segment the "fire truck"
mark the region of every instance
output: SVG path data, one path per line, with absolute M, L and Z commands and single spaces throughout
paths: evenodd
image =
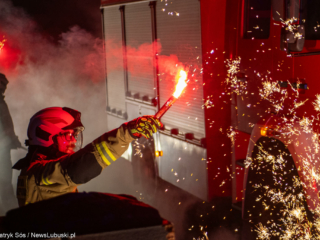
M 257 154 L 257 146 L 276 146 L 274 154 L 280 149 L 288 153 L 288 163 L 290 175 L 297 177 L 308 186 L 310 180 L 300 175 L 301 156 L 305 154 L 305 146 L 311 146 L 312 133 L 317 132 L 316 127 L 308 133 L 300 134 L 296 141 L 300 142 L 299 147 L 289 139 L 284 139 L 277 131 L 282 123 L 271 104 L 260 99 L 259 90 L 262 77 L 279 83 L 282 89 L 291 87 L 300 94 L 300 101 L 310 101 L 295 111 L 297 115 L 306 113 L 316 115 L 312 102 L 316 97 L 318 80 L 315 70 L 319 61 L 320 45 L 319 17 L 317 13 L 320 6 L 316 1 L 296 0 L 228 0 L 224 1 L 198 0 L 159 0 L 155 1 L 117 0 L 101 0 L 101 6 L 106 57 L 106 74 L 108 125 L 112 128 L 130 119 L 147 114 L 155 114 L 171 95 L 174 85 L 161 62 L 161 57 L 175 56 L 189 71 L 190 80 L 185 92 L 168 112 L 161 119 L 165 127 L 156 135 L 151 143 L 143 143 L 147 161 L 153 174 L 207 202 L 219 196 L 231 196 L 234 208 L 242 209 L 244 219 L 248 218 L 249 209 L 255 201 L 251 182 L 257 179 L 258 173 L 245 168 L 245 159 L 254 158 Z M 240 68 L 237 74 L 237 81 L 246 83 L 246 95 L 232 93 L 225 83 L 227 76 L 226 59 L 234 60 L 241 56 Z M 306 208 L 314 209 L 317 198 L 316 190 L 304 189 L 306 200 Z M 142 57 L 149 67 L 137 72 L 131 72 L 135 65 L 140 62 Z M 138 162 L 133 145 L 125 157 L 134 164 Z M 230 142 L 227 130 L 231 127 L 236 131 L 235 143 Z M 142 46 L 151 46 L 148 54 L 137 54 Z M 267 179 L 271 173 L 267 171 L 260 173 Z M 293 19 L 291 26 L 286 25 L 286 19 Z M 120 59 L 120 67 L 115 68 L 113 64 Z M 113 52 L 116 47 L 121 49 L 120 55 Z M 318 163 L 311 162 L 316 168 Z M 161 45 L 160 51 L 156 44 Z

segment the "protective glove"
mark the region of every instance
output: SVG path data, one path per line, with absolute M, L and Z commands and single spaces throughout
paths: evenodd
M 132 136 L 136 137 L 140 137 L 142 136 L 148 139 L 154 134 L 152 133 L 156 133 L 158 128 L 162 128 L 164 126 L 163 125 L 158 119 L 151 115 L 147 115 L 140 117 L 133 120 L 129 122 L 128 123 L 127 125 Z

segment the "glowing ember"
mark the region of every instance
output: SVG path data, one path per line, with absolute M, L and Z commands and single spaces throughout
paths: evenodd
M 178 82 L 177 86 L 176 84 L 176 89 L 173 95 L 176 98 L 178 98 L 181 94 L 184 89 L 187 85 L 187 83 L 185 82 L 187 78 L 187 74 L 184 70 L 180 70 L 179 75 L 180 76 Z

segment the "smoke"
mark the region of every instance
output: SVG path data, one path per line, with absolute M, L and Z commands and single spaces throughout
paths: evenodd
M 135 79 L 139 81 L 139 77 L 147 77 L 151 70 L 157 67 L 161 70 L 160 74 L 165 75 L 165 79 L 175 80 L 174 76 L 176 76 L 180 68 L 186 69 L 186 66 L 182 63 L 181 63 L 176 55 L 161 55 L 162 47 L 160 40 L 159 42 L 149 43 L 144 43 L 138 46 L 139 47 L 126 46 L 126 57 L 125 61 L 127 64 L 126 68 L 132 77 L 136 77 Z M 124 54 L 123 49 L 121 43 L 114 40 L 109 40 L 105 43 L 107 51 L 108 72 L 117 71 L 121 71 L 123 64 L 123 58 Z M 156 53 L 157 61 L 153 57 Z
M 10 1 L 4 0 L 0 2 L 0 40 L 5 37 L 6 41 L 0 55 L 0 72 L 6 75 L 9 82 L 5 96 L 5 100 L 9 108 L 15 128 L 15 132 L 23 146 L 26 135 L 29 120 L 34 113 L 44 108 L 54 106 L 70 107 L 82 111 L 82 120 L 86 128 L 84 133 L 85 143 L 89 143 L 107 130 L 106 119 L 106 96 L 104 74 L 103 41 L 77 26 L 71 27 L 69 31 L 61 33 L 59 43 L 53 43 L 42 35 L 38 30 L 37 24 L 21 9 L 13 7 Z M 11 150 L 12 165 L 26 154 L 25 150 Z M 13 171 L 13 185 L 15 188 L 18 171 Z
M 32 115 L 43 108 L 54 106 L 66 106 L 79 110 L 82 114 L 82 120 L 86 128 L 84 133 L 85 139 L 85 144 L 90 142 L 109 129 L 107 125 L 105 76 L 105 63 L 103 45 L 103 41 L 77 26 L 73 26 L 66 32 L 62 32 L 59 40 L 56 44 L 43 36 L 34 20 L 21 9 L 14 7 L 9 0 L 1 0 L 0 5 L 0 42 L 4 37 L 6 41 L 4 47 L 0 53 L 0 72 L 6 75 L 9 82 L 5 96 L 5 100 L 8 105 L 13 121 L 16 134 L 23 146 L 29 121 Z M 155 44 L 143 44 L 137 48 L 127 47 L 128 59 L 134 56 L 134 64 L 128 65 L 128 70 L 132 75 L 141 74 L 154 67 L 152 59 L 152 55 L 155 48 Z M 159 63 L 168 75 L 176 75 L 177 67 L 182 65 L 176 56 L 159 56 Z M 13 164 L 26 154 L 25 150 L 11 150 Z M 122 56 L 122 50 L 116 43 L 106 55 Z M 18 173 L 14 171 L 13 184 L 15 186 Z M 161 53 L 161 45 L 157 44 L 157 52 Z M 115 61 L 114 68 L 119 67 L 119 62 Z
M 90 142 L 109 129 L 107 125 L 105 77 L 105 65 L 103 41 L 77 26 L 73 26 L 67 32 L 61 32 L 59 42 L 53 42 L 42 35 L 36 23 L 21 9 L 14 7 L 9 0 L 1 0 L 0 5 L 0 42 L 4 36 L 7 40 L 3 49 L 0 53 L 0 72 L 6 75 L 9 82 L 8 88 L 5 93 L 6 99 L 14 124 L 16 134 L 23 146 L 26 135 L 29 120 L 34 113 L 44 108 L 54 106 L 66 106 L 79 110 L 82 114 L 82 121 L 86 128 L 84 135 L 85 144 Z M 162 81 L 168 81 L 170 86 L 174 86 L 175 75 L 181 67 L 189 67 L 183 65 L 175 55 L 161 55 L 161 44 L 143 44 L 137 47 L 127 47 L 127 67 L 131 76 L 142 77 L 155 67 L 153 59 L 154 52 L 158 52 L 158 62 Z M 94 191 L 105 191 L 117 193 L 125 193 L 134 195 L 141 194 L 137 189 L 132 180 L 133 176 L 131 164 L 122 158 L 113 164 L 98 177 L 79 189 Z M 185 231 L 180 220 L 184 213 L 186 205 L 177 213 L 177 202 L 195 201 L 188 196 L 184 196 L 177 190 L 173 190 L 168 193 L 164 190 L 167 186 L 162 185 L 158 192 L 158 197 L 149 203 L 159 208 L 169 220 L 173 219 L 180 232 Z M 108 63 L 109 70 L 117 70 L 123 66 L 123 51 L 119 42 L 109 41 L 105 43 L 108 49 L 107 57 L 114 60 Z M 20 149 L 11 151 L 12 165 L 26 154 L 25 150 Z M 12 184 L 15 188 L 18 171 L 14 171 Z M 189 83 L 192 89 L 198 87 L 197 83 Z M 147 191 L 141 190 L 145 196 Z M 185 102 L 182 97 L 180 103 Z M 164 201 L 166 195 L 168 199 Z
M 57 106 L 67 106 L 72 107 L 81 111 L 87 115 L 94 115 L 94 109 L 100 109 L 103 113 L 104 107 L 105 94 L 104 87 L 104 64 L 102 43 L 101 39 L 94 38 L 91 34 L 77 26 L 72 26 L 68 32 L 61 33 L 59 43 L 55 44 L 44 38 L 38 30 L 36 24 L 23 10 L 13 7 L 9 1 L 1 1 L 0 6 L 0 36 L 4 36 L 7 40 L 1 53 L 0 64 L 0 71 L 6 75 L 9 81 L 8 89 L 5 95 L 16 127 L 16 131 L 23 141 L 25 137 L 26 127 L 31 116 L 37 111 L 44 107 Z

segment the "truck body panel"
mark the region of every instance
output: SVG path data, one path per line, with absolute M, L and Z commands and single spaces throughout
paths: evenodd
M 259 140 L 252 132 L 254 125 L 261 121 L 269 114 L 275 111 L 274 106 L 260 97 L 263 81 L 288 83 L 288 89 L 298 83 L 306 83 L 306 89 L 299 89 L 300 101 L 308 100 L 309 102 L 296 110 L 297 114 L 301 116 L 307 111 L 309 116 L 315 115 L 314 107 L 311 103 L 315 98 L 319 84 L 315 72 L 319 58 L 320 41 L 317 33 L 313 33 L 310 24 L 304 23 L 304 18 L 313 24 L 317 20 L 309 17 L 313 10 L 305 1 L 278 2 L 274 1 L 233 0 L 219 1 L 177 0 L 171 3 L 156 1 L 145 2 L 135 1 L 102 1 L 102 8 L 105 13 L 115 4 L 119 6 L 144 5 L 143 11 L 150 7 L 151 28 L 148 34 L 153 36 L 153 59 L 149 57 L 149 68 L 153 69 L 154 78 L 148 82 L 154 86 L 154 94 L 143 92 L 144 97 L 135 93 L 129 94 L 126 88 L 126 99 L 121 101 L 127 104 L 121 115 L 130 118 L 142 115 L 142 107 L 148 105 L 156 112 L 169 97 L 174 90 L 174 76 L 166 74 L 161 61 L 174 55 L 188 68 L 190 80 L 187 90 L 162 119 L 166 127 L 155 140 L 156 150 L 163 150 L 163 155 L 154 160 L 158 165 L 160 177 L 169 182 L 205 200 L 211 200 L 217 196 L 232 196 L 234 203 L 243 200 L 240 195 L 242 183 L 239 176 L 244 170 L 243 166 L 238 165 L 240 153 L 248 149 L 248 157 L 255 141 Z M 227 77 L 226 59 L 234 60 L 242 57 L 238 76 L 239 81 L 247 82 L 246 94 L 234 94 L 225 82 Z M 290 17 L 295 17 L 299 20 L 294 25 L 301 24 L 305 29 L 305 37 L 300 40 L 295 40 L 282 21 Z M 231 126 L 243 135 L 245 140 L 251 134 L 250 142 L 233 145 L 227 135 Z M 108 113 L 115 115 L 120 111 L 108 101 Z M 131 21 L 130 29 L 134 32 L 139 30 L 140 23 L 133 24 L 134 19 L 138 18 L 139 13 Z M 197 174 L 199 183 L 193 183 L 190 169 Z M 129 107 L 128 100 L 140 103 L 140 108 Z M 108 62 L 107 64 L 107 82 L 112 81 L 112 73 L 108 73 Z M 138 48 L 145 43 L 150 44 L 150 36 L 148 41 L 144 40 L 134 47 Z M 193 133 L 194 139 L 187 139 L 187 133 Z M 291 50 L 303 46 L 300 52 Z M 108 88 L 108 99 L 113 96 Z M 244 190 L 247 183 L 244 173 Z M 290 151 L 301 151 L 293 147 Z M 288 108 L 285 102 L 282 108 Z M 156 10 L 152 13 L 152 5 Z M 194 75 L 190 75 L 195 68 Z M 318 127 L 314 126 L 315 133 Z M 300 138 L 309 138 L 304 135 Z M 158 48 L 161 44 L 161 52 Z

